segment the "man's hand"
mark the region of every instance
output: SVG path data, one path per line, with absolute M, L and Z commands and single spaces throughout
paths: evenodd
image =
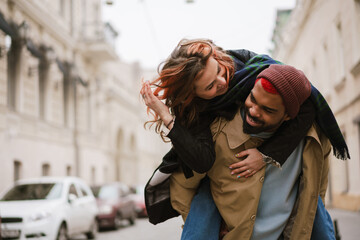
M 229 166 L 232 175 L 237 174 L 238 178 L 242 177 L 246 177 L 247 178 L 252 176 L 266 165 L 261 154 L 256 148 L 251 148 L 253 149 L 248 149 L 236 154 L 235 157 L 240 158 L 246 157 L 244 160 L 240 161 Z

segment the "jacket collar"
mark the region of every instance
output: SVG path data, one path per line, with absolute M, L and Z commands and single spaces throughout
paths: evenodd
M 309 130 L 306 136 L 309 137 L 314 138 L 320 145 L 321 147 L 321 142 L 319 136 L 318 131 L 320 131 L 319 127 L 314 123 L 310 129 Z
M 224 132 L 227 138 L 228 144 L 230 148 L 230 149 L 234 149 L 245 143 L 246 141 L 250 139 L 250 135 L 244 133 L 243 130 L 243 120 L 241 116 L 240 109 L 239 109 L 235 116 L 233 120 L 229 121 L 223 129 L 222 131 Z

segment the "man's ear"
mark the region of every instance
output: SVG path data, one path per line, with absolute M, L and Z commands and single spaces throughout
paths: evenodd
M 284 121 L 292 120 L 291 119 L 291 117 L 286 113 L 285 112 Z

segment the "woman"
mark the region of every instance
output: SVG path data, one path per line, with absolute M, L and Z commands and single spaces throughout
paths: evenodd
M 152 83 L 156 88 L 153 95 L 149 82 L 145 83 L 141 93 L 147 106 L 153 111 L 157 132 L 164 138 L 163 125 L 171 131 L 167 136 L 171 140 L 174 147 L 166 155 L 162 164 L 158 169 L 163 173 L 172 173 L 180 167 L 187 179 L 194 176 L 193 170 L 197 173 L 203 173 L 211 168 L 215 155 L 212 143 L 212 138 L 209 126 L 216 116 L 230 116 L 237 101 L 244 101 L 254 83 L 253 82 L 257 74 L 263 69 L 267 67 L 268 63 L 259 64 L 255 62 L 256 67 L 250 67 L 244 64 L 257 54 L 244 50 L 225 52 L 208 40 L 196 40 L 192 41 L 182 40 L 161 69 L 159 78 L 155 79 Z M 281 166 L 305 134 L 295 134 L 296 138 L 284 138 L 285 134 L 289 128 L 304 133 L 303 129 L 308 129 L 311 125 L 315 116 L 311 102 L 307 101 L 297 119 L 271 139 L 258 148 L 265 154 L 262 154 L 255 149 L 250 149 L 239 153 L 239 157 L 249 156 L 244 160 L 233 165 L 233 174 L 238 174 L 238 177 L 249 177 L 265 166 L 264 159 L 271 159 L 266 162 Z M 160 222 L 176 214 L 175 210 L 168 216 L 161 216 L 153 221 L 149 219 L 154 223 Z M 178 205 L 176 209 L 185 218 L 189 209 L 182 209 Z M 270 64 L 275 62 L 270 58 Z M 342 149 L 342 145 L 335 148 Z M 165 103 L 158 100 L 163 99 Z M 153 180 L 158 176 L 154 175 Z

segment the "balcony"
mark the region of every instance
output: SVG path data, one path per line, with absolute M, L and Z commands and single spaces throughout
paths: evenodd
M 82 48 L 84 55 L 94 63 L 98 63 L 106 61 L 113 61 L 119 58 L 115 52 L 115 41 L 118 34 L 114 28 L 108 23 L 94 23 L 92 24 L 85 24 L 82 33 Z

